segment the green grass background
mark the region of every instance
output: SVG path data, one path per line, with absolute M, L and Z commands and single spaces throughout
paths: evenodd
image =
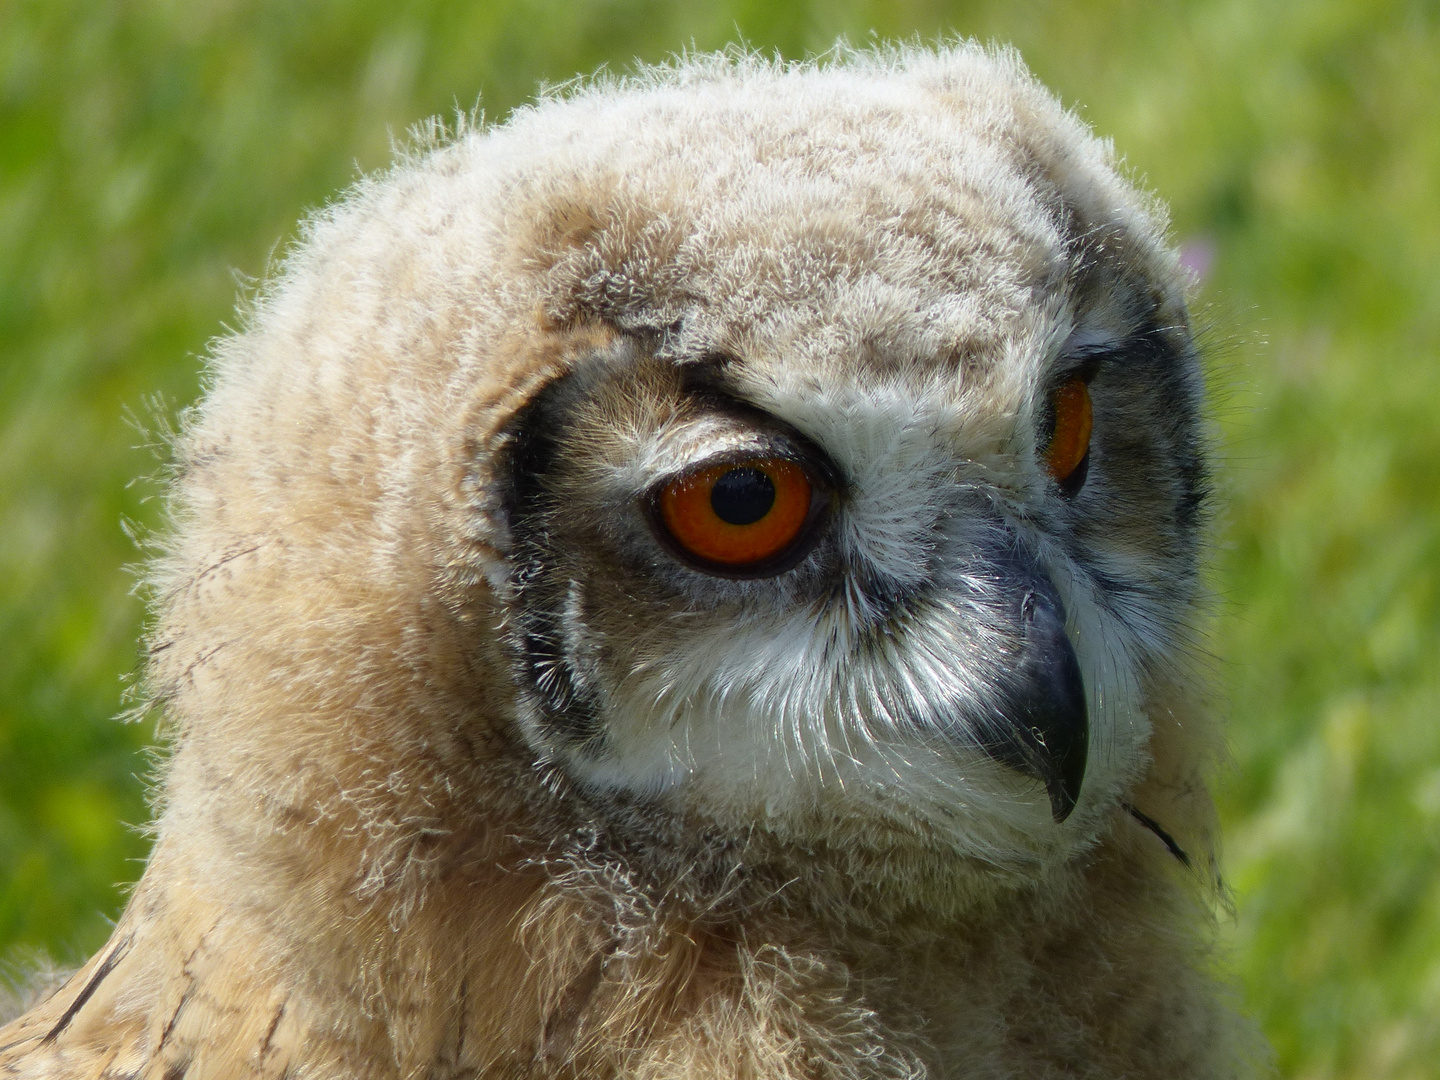
M 198 355 L 232 315 L 238 275 L 261 276 L 301 215 L 388 158 L 390 138 L 423 117 L 481 103 L 497 119 L 544 81 L 737 41 L 800 58 L 835 41 L 951 32 L 1016 43 L 1039 75 L 1121 147 L 1132 171 L 1172 202 L 1175 238 L 1214 258 L 1196 305 L 1207 332 L 1221 460 L 1220 516 L 1214 540 L 1216 674 L 1226 699 L 1235 766 L 1221 787 L 1236 916 L 1227 926 L 1246 1006 L 1263 1022 L 1287 1077 L 1440 1077 L 1440 262 L 1440 5 L 1386 0 L 1115 0 L 1003 3 L 561 0 L 315 0 L 16 0 L 0 4 L 0 953 L 16 964 L 37 951 L 73 961 L 99 945 L 142 861 L 147 729 L 116 723 L 143 613 L 123 566 L 138 557 L 121 523 L 155 524 L 154 459 L 125 415 L 172 414 L 196 396 Z

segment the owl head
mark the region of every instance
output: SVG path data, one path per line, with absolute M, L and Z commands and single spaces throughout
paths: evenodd
M 217 345 L 211 388 L 182 435 L 173 545 L 156 570 L 160 614 L 152 646 L 153 687 L 178 724 L 165 821 L 248 851 L 246 838 L 319 822 L 358 840 L 376 881 L 466 830 L 521 830 L 523 822 L 606 831 L 639 852 L 758 845 L 772 851 L 841 853 L 892 877 L 899 862 L 1022 877 L 1072 858 L 1100 838 L 1158 762 L 1194 613 L 1203 471 L 1198 413 L 1202 388 L 1177 267 L 1158 208 L 1118 175 L 1112 152 L 1035 82 L 1012 53 L 961 46 L 836 55 L 819 65 L 708 57 L 558 92 L 496 127 L 438 137 L 318 217 L 240 334 Z M 252 807 L 238 814 L 216 791 L 244 792 Z

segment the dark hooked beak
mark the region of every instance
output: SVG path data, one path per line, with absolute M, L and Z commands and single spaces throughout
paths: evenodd
M 1011 610 L 1020 642 L 1014 661 L 1003 677 L 991 714 L 981 729 L 981 748 L 995 760 L 1043 783 L 1049 796 L 1053 818 L 1058 825 L 1073 811 L 1084 779 L 1088 749 L 1088 718 L 1085 689 L 1077 657 L 1065 632 L 1064 608 L 1052 582 L 1027 556 L 1018 553 L 1005 561 L 1005 589 L 1016 605 Z

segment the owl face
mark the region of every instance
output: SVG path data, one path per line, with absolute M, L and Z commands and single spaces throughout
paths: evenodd
M 1174 674 L 1191 616 L 1203 475 L 1197 421 L 1200 382 L 1175 268 L 1145 203 L 1116 177 L 1102 148 L 1023 73 L 972 50 L 940 62 L 960 68 L 848 81 L 845 94 L 788 93 L 783 80 L 675 88 L 574 111 L 565 171 L 507 187 L 549 361 L 487 448 L 500 562 L 491 568 L 530 748 L 589 798 L 681 815 L 736 834 L 759 827 L 798 842 L 903 837 L 1005 867 L 1069 855 L 1087 844 L 1145 766 L 1152 681 Z
M 1144 762 L 1146 674 L 1176 647 L 1176 596 L 1189 588 L 1191 550 L 1155 539 L 1178 536 L 1195 497 L 1175 483 L 1194 463 L 1188 355 L 1172 330 L 1145 324 L 1107 340 L 1079 329 L 1075 313 L 1060 313 L 1012 354 L 968 366 L 949 357 L 929 364 L 827 363 L 797 343 L 747 355 L 673 355 L 656 339 L 621 333 L 584 351 L 528 404 L 508 430 L 505 506 L 513 539 L 510 633 L 531 744 L 585 791 L 658 805 L 739 829 L 762 823 L 786 835 L 824 833 L 840 821 L 939 840 L 953 850 L 1004 865 L 1064 853 L 1083 843 Z

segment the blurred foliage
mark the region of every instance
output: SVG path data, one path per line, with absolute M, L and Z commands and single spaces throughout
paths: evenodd
M 739 41 L 797 58 L 835 41 L 951 32 L 1016 43 L 1040 76 L 1122 148 L 1133 171 L 1172 202 L 1176 236 L 1209 271 L 1196 305 L 1210 346 L 1221 469 L 1215 569 L 1217 679 L 1228 698 L 1235 766 L 1221 790 L 1238 915 L 1230 929 L 1247 1005 L 1270 1033 L 1283 1074 L 1304 1077 L 1426 1077 L 1440 1068 L 1440 484 L 1440 6 L 1378 0 L 1115 0 L 991 3 L 735 0 L 317 0 L 302 4 L 232 0 L 13 0 L 0 10 L 0 952 L 79 958 L 101 944 L 143 857 L 147 729 L 116 724 L 143 614 L 122 566 L 138 558 L 121 520 L 155 527 L 154 461 L 126 414 L 171 416 L 198 393 L 198 355 L 232 315 L 238 280 L 262 276 L 299 217 L 387 158 L 392 137 L 424 116 L 482 105 L 496 119 L 546 81 Z

